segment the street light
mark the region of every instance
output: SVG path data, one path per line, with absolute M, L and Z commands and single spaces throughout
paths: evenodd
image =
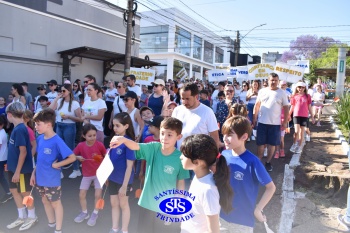
M 235 41 L 235 66 L 237 66 L 238 62 L 238 55 L 240 52 L 240 41 L 246 37 L 250 32 L 259 27 L 265 26 L 266 24 L 267 23 L 256 26 L 251 29 L 241 38 L 240 37 L 239 31 L 237 31 L 237 37 Z

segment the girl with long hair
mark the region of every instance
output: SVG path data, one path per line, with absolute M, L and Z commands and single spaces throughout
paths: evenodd
M 13 83 L 11 90 L 11 94 L 15 95 L 14 96 L 14 97 L 12 102 L 22 102 L 26 107 L 26 100 L 24 96 L 24 91 L 22 85 L 21 85 L 17 83 L 15 83 L 14 85 Z
M 202 134 L 196 134 L 185 138 L 181 146 L 180 150 L 182 154 L 180 157 L 183 168 L 187 170 L 193 170 L 195 174 L 189 189 L 189 193 L 196 197 L 192 203 L 192 211 L 195 216 L 187 221 L 181 223 L 181 233 L 191 233 L 195 232 L 199 233 L 206 232 L 220 232 L 220 226 L 219 219 L 220 209 L 227 213 L 232 210 L 232 205 L 233 191 L 230 185 L 230 172 L 224 156 L 220 156 L 216 143 L 213 138 L 208 135 Z M 209 168 L 216 163 L 216 171 L 214 174 Z

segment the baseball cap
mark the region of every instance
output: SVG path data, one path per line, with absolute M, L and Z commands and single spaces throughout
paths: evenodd
M 287 83 L 285 80 L 281 80 L 280 83 L 281 86 L 284 85 L 288 84 Z
M 169 106 L 173 104 L 176 106 L 177 106 L 177 103 L 173 101 L 170 101 L 167 106 Z
M 137 99 L 138 98 L 136 93 L 132 91 L 128 91 L 124 96 L 123 99 L 130 98 Z
M 306 84 L 303 82 L 298 82 L 298 84 L 297 82 L 295 86 L 298 87 L 302 86 L 300 87 L 306 87 Z
M 43 101 L 48 101 L 48 97 L 45 96 L 41 96 L 38 98 L 38 102 Z
M 163 79 L 155 79 L 153 83 L 156 84 L 160 85 L 165 86 L 165 83 Z
M 150 121 L 145 121 L 145 123 L 147 123 L 149 125 L 156 126 L 154 127 L 160 128 L 161 122 L 165 119 L 161 116 L 157 116 L 153 117 Z
M 40 84 L 37 88 L 37 90 L 42 89 L 46 90 L 44 89 L 46 89 L 46 85 L 41 84 L 41 86 Z
M 57 81 L 55 80 L 51 80 L 46 82 L 49 84 L 57 85 Z

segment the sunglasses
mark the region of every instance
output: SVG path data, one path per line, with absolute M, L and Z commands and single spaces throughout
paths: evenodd
M 90 81 L 84 81 L 84 83 L 88 83 Z
M 235 91 L 231 90 L 226 90 L 226 92 L 233 93 Z
M 88 91 L 93 91 L 93 89 L 85 89 Z
M 124 98 L 123 101 L 125 102 L 127 102 L 131 99 L 129 98 Z
M 152 84 L 154 85 L 152 86 L 157 88 L 157 87 L 162 85 L 159 84 Z
M 298 86 L 298 88 L 304 88 L 306 87 L 301 86 Z
M 123 86 L 119 86 L 118 84 L 117 88 L 123 88 Z
M 48 86 L 54 86 L 54 84 L 48 84 Z
M 39 88 L 38 90 L 41 91 L 45 89 Z
M 78 85 L 73 85 L 73 87 L 78 87 Z

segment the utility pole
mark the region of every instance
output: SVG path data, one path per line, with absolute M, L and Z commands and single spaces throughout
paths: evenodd
M 125 76 L 129 74 L 130 73 L 131 59 L 131 53 L 132 39 L 133 25 L 134 9 L 133 11 L 134 1 L 132 0 L 128 0 L 128 8 L 126 12 L 125 13 L 127 17 L 127 21 L 126 38 L 125 54 L 124 73 Z
M 237 68 L 238 62 L 238 56 L 240 52 L 240 34 L 238 30 L 237 33 L 235 43 L 234 49 L 235 51 L 235 59 L 234 66 L 236 66 Z

